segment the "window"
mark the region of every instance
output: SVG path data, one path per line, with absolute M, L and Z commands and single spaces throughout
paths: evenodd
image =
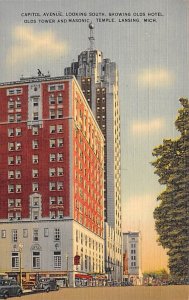
M 33 99 L 33 106 L 36 107 L 39 105 L 38 100 L 40 100 L 36 97 L 34 98 Z
M 62 205 L 63 203 L 63 197 L 62 196 L 58 196 L 57 198 L 58 202 L 58 205 Z
M 56 132 L 56 130 L 54 129 L 56 129 L 55 125 L 51 125 L 50 128 L 50 133 L 52 134 Z
M 8 116 L 8 122 L 10 123 L 14 122 L 14 115 L 10 114 Z
M 55 110 L 53 109 L 51 109 L 49 113 L 50 119 L 55 119 Z
M 55 182 L 51 182 L 50 181 L 49 186 L 50 191 L 52 191 L 56 190 L 56 183 Z
M 8 130 L 8 136 L 10 137 L 14 136 L 14 130 L 15 129 L 11 128 L 9 129 Z
M 55 168 L 50 168 L 49 171 L 49 175 L 50 177 L 54 177 L 56 175 Z
M 17 122 L 21 122 L 21 114 L 16 114 L 16 120 Z
M 50 205 L 52 205 L 56 204 L 56 198 L 53 196 L 52 195 L 49 199 L 50 201 Z
M 14 177 L 14 171 L 10 170 L 12 171 L 8 171 L 8 177 L 9 179 L 13 179 Z
M 49 105 L 55 105 L 55 99 L 54 94 L 51 94 L 49 97 Z
M 14 199 L 8 199 L 8 207 L 14 207 L 14 203 L 15 205 L 14 200 Z
M 58 104 L 62 104 L 63 100 L 63 98 L 61 94 L 59 96 L 58 94 L 57 102 Z
M 15 185 L 11 184 L 9 185 L 8 186 L 8 192 L 10 193 L 14 193 L 14 186 Z
M 21 207 L 21 199 L 16 199 L 16 207 Z
M 34 207 L 38 207 L 39 205 L 39 197 L 34 197 L 33 200 L 33 205 Z
M 14 103 L 12 99 L 11 98 L 8 102 L 8 109 L 14 109 Z
M 54 139 L 50 139 L 49 143 L 50 147 L 51 148 L 55 148 L 56 146 L 56 140 Z
M 14 149 L 14 143 L 12 142 L 10 143 L 8 143 L 8 149 L 9 151 L 13 151 Z
M 39 175 L 38 170 L 39 169 L 33 169 L 32 172 L 32 177 L 34 178 L 38 178 Z
M 63 110 L 62 109 L 58 109 L 57 116 L 59 118 L 63 118 Z
M 58 133 L 62 133 L 63 131 L 63 126 L 61 125 L 57 125 L 57 131 Z
M 56 161 L 56 155 L 54 154 L 50 154 L 50 162 L 52 162 Z
M 48 237 L 49 235 L 49 229 L 48 228 L 44 228 L 44 237 Z
M 57 156 L 57 160 L 59 161 L 63 161 L 63 153 L 58 153 Z
M 40 252 L 36 251 L 34 252 L 33 253 L 32 262 L 33 266 L 31 266 L 35 269 L 40 269 Z
M 58 212 L 58 217 L 59 219 L 63 219 L 63 212 L 64 211 L 60 210 Z
M 55 211 L 51 211 L 50 213 L 50 217 L 51 219 L 55 219 L 56 217 Z
M 57 182 L 57 189 L 59 190 L 63 190 L 63 182 Z
M 6 230 L 1 230 L 1 238 L 6 238 Z
M 8 165 L 13 165 L 14 163 L 14 157 L 10 156 L 12 157 L 8 157 Z
M 21 128 L 16 128 L 16 136 L 21 136 L 22 134 Z
M 16 163 L 17 165 L 21 164 L 21 156 L 16 156 Z
M 57 174 L 58 176 L 62 176 L 63 174 L 63 168 L 58 168 L 57 170 Z
M 33 183 L 32 186 L 32 190 L 34 191 L 38 191 L 39 190 L 39 186 L 38 183 Z
M 20 179 L 21 177 L 21 171 L 20 170 L 16 170 L 15 173 L 15 175 L 16 179 Z
M 18 240 L 18 233 L 16 229 L 13 229 L 12 232 L 12 240 L 13 242 L 17 242 Z
M 21 143 L 20 142 L 16 142 L 16 148 L 15 146 L 16 150 L 20 150 L 21 148 Z
M 58 89 L 57 87 L 58 90 L 63 90 L 64 88 L 64 84 L 58 85 Z
M 21 186 L 22 185 L 18 184 L 16 186 L 16 193 L 20 193 L 22 190 Z
M 39 117 L 38 112 L 34 112 L 33 115 L 33 120 L 36 121 L 40 118 Z
M 37 164 L 39 160 L 39 159 L 38 155 L 32 155 L 32 162 L 35 164 Z
M 34 135 L 38 135 L 39 131 L 38 127 L 32 127 L 32 134 Z
M 39 144 L 38 146 L 38 140 L 33 140 L 32 143 L 32 148 L 34 149 L 38 149 Z
M 38 220 L 39 218 L 39 212 L 38 211 L 34 211 L 33 214 L 33 218 L 34 220 Z
M 59 147 L 63 147 L 63 139 L 57 139 L 58 148 Z
M 55 251 L 54 254 L 54 268 L 61 268 L 61 252 L 59 251 Z
M 39 230 L 37 229 L 33 229 L 33 241 L 36 242 L 39 240 Z
M 60 241 L 60 229 L 59 228 L 55 228 L 54 231 L 54 241 Z
M 49 85 L 48 87 L 48 91 L 55 91 L 56 90 L 56 86 L 54 85 Z
M 21 108 L 21 103 L 20 99 L 17 99 L 15 105 L 16 103 L 16 107 L 17 109 Z
M 12 252 L 12 268 L 19 268 L 19 253 L 17 252 Z
M 23 238 L 27 238 L 28 236 L 28 229 L 23 229 Z

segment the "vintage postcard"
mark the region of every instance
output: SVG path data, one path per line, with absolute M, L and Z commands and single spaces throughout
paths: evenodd
M 35 299 L 128 299 L 189 300 L 189 257 L 188 212 L 189 174 L 188 165 L 189 131 L 189 0 L 183 0 L 35 0 L 0 0 L 0 206 L 0 297 L 19 296 Z

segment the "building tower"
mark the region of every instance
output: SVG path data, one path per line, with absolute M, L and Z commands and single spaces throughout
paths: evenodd
M 141 261 L 141 233 L 139 232 L 127 232 L 123 233 L 123 281 L 127 282 L 127 281 L 132 283 L 135 285 L 141 285 L 142 283 Z
M 77 62 L 72 62 L 71 67 L 65 68 L 64 73 L 66 75 L 75 75 L 91 109 L 101 129 L 105 139 L 104 152 L 104 203 L 105 209 L 104 213 L 105 219 L 105 239 L 106 243 L 105 248 L 105 263 L 106 271 L 111 279 L 120 281 L 122 276 L 122 243 L 121 210 L 121 192 L 120 169 L 120 114 L 118 88 L 118 70 L 115 62 L 111 62 L 110 59 L 104 58 L 102 51 L 95 49 L 94 25 L 90 22 L 89 27 L 90 32 L 89 39 L 90 44 L 88 49 L 79 54 Z

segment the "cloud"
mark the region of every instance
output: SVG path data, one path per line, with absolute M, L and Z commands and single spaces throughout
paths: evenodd
M 52 58 L 59 57 L 67 52 L 68 47 L 66 43 L 61 41 L 56 37 L 55 33 L 49 30 L 40 32 L 35 29 L 35 30 L 31 27 L 18 26 L 13 29 L 12 34 L 12 46 L 8 49 L 7 54 L 6 63 L 7 61 L 8 66 L 14 67 L 19 66 L 23 64 L 27 61 L 31 63 L 33 59 L 34 61 L 39 60 L 46 59 L 50 57 Z
M 165 120 L 162 118 L 155 118 L 157 119 L 153 119 L 146 121 L 138 121 L 138 120 L 133 122 L 132 125 L 132 132 L 135 134 L 149 134 L 154 133 L 160 130 L 164 127 L 165 123 Z
M 142 85 L 142 86 L 155 87 L 163 87 L 168 86 L 174 81 L 174 77 L 172 73 L 169 71 L 163 68 L 153 68 L 155 69 L 148 68 L 150 69 L 145 69 L 138 73 L 138 83 Z

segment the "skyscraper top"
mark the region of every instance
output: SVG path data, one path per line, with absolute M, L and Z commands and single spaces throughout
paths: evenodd
M 91 21 L 89 25 L 90 33 L 89 39 L 90 43 L 90 50 L 94 50 L 94 40 L 95 42 L 94 33 L 94 25 Z

